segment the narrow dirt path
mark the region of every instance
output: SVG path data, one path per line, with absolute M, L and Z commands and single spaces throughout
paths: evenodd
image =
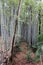
M 27 45 L 24 41 L 21 46 L 21 47 L 25 49 L 23 51 L 16 54 L 16 58 L 14 58 L 15 62 L 15 65 L 37 65 L 33 63 L 28 63 L 26 59 L 25 58 L 27 51 Z
M 31 63 L 27 62 L 27 59 L 26 61 L 25 57 L 28 51 L 27 49 L 27 45 L 24 41 L 21 46 L 21 47 L 25 49 L 21 52 L 18 52 L 16 55 L 16 57 L 14 57 L 14 62 L 15 60 L 14 65 L 40 65 L 40 61 L 39 63 L 35 63 L 29 62 Z
M 16 53 L 16 58 L 14 58 L 15 60 L 15 65 L 25 65 L 26 63 L 26 61 L 25 56 L 27 52 L 27 48 L 26 43 L 23 42 L 21 46 L 21 47 L 25 49 L 23 51 L 18 53 L 17 55 Z
M 27 52 L 27 48 L 26 43 L 22 43 L 21 47 L 25 49 L 21 52 L 20 52 L 17 54 L 16 55 L 15 62 L 17 63 L 14 65 L 25 65 L 26 63 L 25 56 Z

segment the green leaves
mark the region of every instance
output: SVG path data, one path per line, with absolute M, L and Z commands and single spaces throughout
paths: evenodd
M 26 0 L 25 3 L 27 5 L 34 6 L 35 4 L 35 0 Z
M 43 34 L 40 34 L 38 37 L 38 42 L 43 42 Z
M 24 21 L 25 22 L 31 21 L 30 20 L 31 12 L 30 11 L 32 7 L 32 21 L 34 22 L 36 14 L 38 14 L 39 12 L 39 10 L 41 10 L 40 14 L 42 15 L 43 13 L 43 2 L 39 2 L 37 5 L 35 0 L 22 0 L 22 4 L 20 16 L 20 19 Z M 5 7 L 5 9 L 7 16 L 10 16 L 10 11 L 11 9 L 9 8 L 13 8 L 11 7 L 15 8 L 16 11 L 18 4 L 20 0 L 6 0 L 8 1 L 4 0 L 0 0 L 4 3 L 6 2 L 6 3 L 8 7 Z M 31 8 L 30 9 L 30 7 L 31 7 Z M 43 20 L 42 19 L 42 21 L 43 21 Z
M 19 0 L 8 0 L 10 4 L 11 3 L 18 4 Z
M 39 48 L 36 52 L 36 57 L 35 55 L 34 61 L 37 62 L 40 60 L 40 55 Z

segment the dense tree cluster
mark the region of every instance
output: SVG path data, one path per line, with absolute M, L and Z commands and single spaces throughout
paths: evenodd
M 39 35 L 42 34 L 43 34 L 43 0 L 0 0 L 0 33 L 4 41 L 4 50 L 8 51 L 6 50 L 10 49 L 12 59 L 13 57 L 13 48 L 16 44 L 15 43 L 20 41 L 20 40 L 24 41 L 23 40 L 27 42 L 31 47 L 34 45 L 36 45 L 37 41 L 38 43 L 38 38 L 37 37 L 39 36 L 39 40 L 40 40 L 40 36 Z

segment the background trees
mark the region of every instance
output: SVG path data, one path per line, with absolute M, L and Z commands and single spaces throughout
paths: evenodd
M 21 40 L 21 39 L 26 41 L 26 43 L 27 41 L 30 46 L 35 45 L 36 42 L 37 44 L 37 36 L 41 34 L 42 32 L 43 34 L 43 2 L 39 0 L 38 1 L 34 0 L 22 0 L 24 1 L 20 0 L 7 0 L 8 1 L 4 0 L 0 0 L 0 6 L 1 4 L 0 9 L 0 19 L 1 31 L 1 35 L 4 41 L 4 46 L 5 50 L 6 50 L 10 49 L 11 52 L 11 48 L 13 49 L 14 44 L 15 46 L 14 42 L 14 37 L 16 41 L 15 42 L 17 41 L 17 42 Z M 19 5 L 19 2 L 20 1 L 23 1 L 21 2 L 20 3 Z M 12 51 L 13 53 L 13 50 Z

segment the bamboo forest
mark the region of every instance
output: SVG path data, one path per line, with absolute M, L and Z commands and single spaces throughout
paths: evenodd
M 0 65 L 43 65 L 43 0 L 0 0 Z

